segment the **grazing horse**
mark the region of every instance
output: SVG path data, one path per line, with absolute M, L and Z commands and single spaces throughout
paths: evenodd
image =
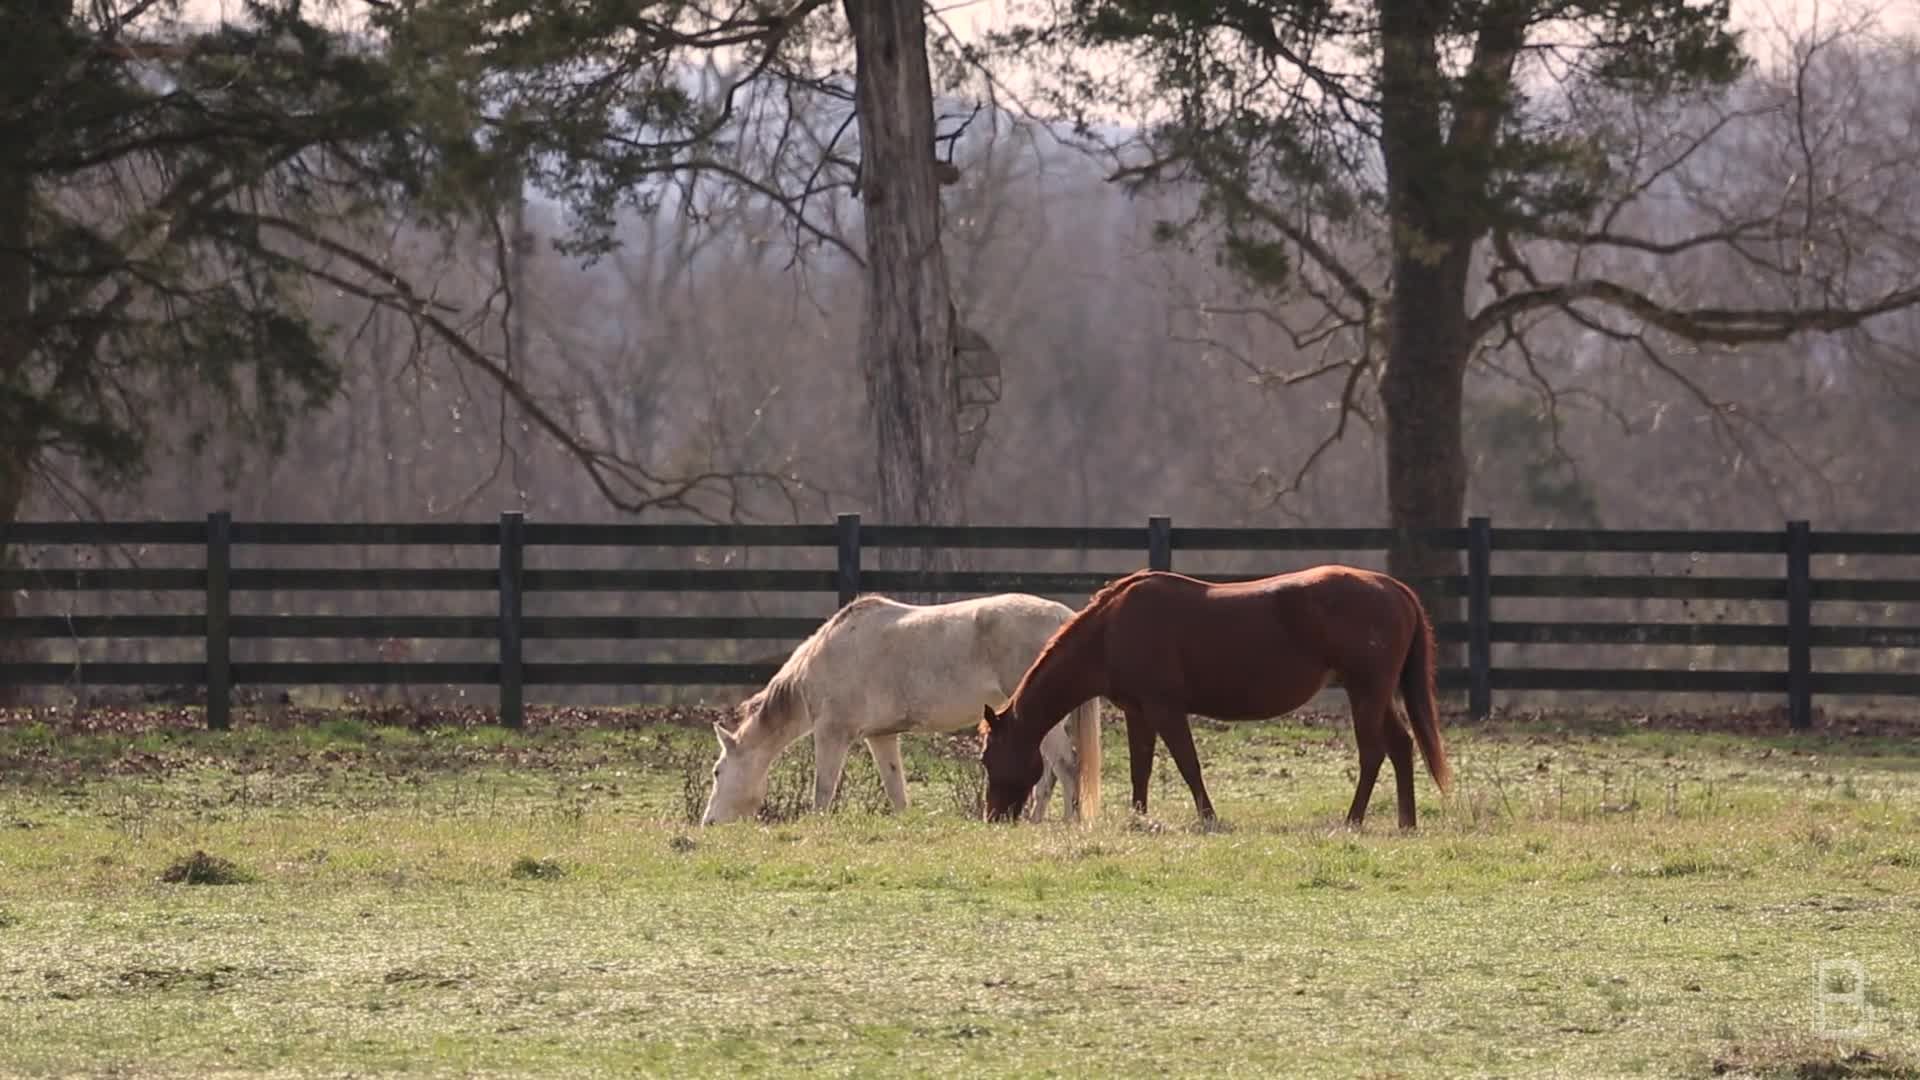
M 1005 701 L 1042 645 L 1075 614 L 1066 604 L 1022 594 L 1003 594 L 935 605 L 913 605 L 870 594 L 851 601 L 797 648 L 766 686 L 742 704 L 737 728 L 713 725 L 721 750 L 702 824 L 715 824 L 757 814 L 765 802 L 770 766 L 787 747 L 811 730 L 814 742 L 816 810 L 831 805 L 852 741 L 864 737 L 894 809 L 905 810 L 907 797 L 898 739 L 906 731 L 958 731 L 976 727 L 980 710 Z M 1042 819 L 1056 777 L 1062 783 L 1067 818 L 1092 818 L 1098 805 L 1100 754 L 1097 702 L 1078 708 L 1069 724 L 1036 734 L 1036 782 L 1046 773 L 1029 816 Z M 1023 805 L 1033 782 L 1020 792 Z
M 1165 744 L 1205 820 L 1213 818 L 1187 716 L 1194 712 L 1224 720 L 1264 719 L 1291 712 L 1330 684 L 1344 685 L 1351 707 L 1361 769 L 1348 823 L 1361 824 L 1383 757 L 1394 761 L 1400 827 L 1415 827 L 1413 747 L 1417 744 L 1440 791 L 1447 792 L 1451 776 L 1433 699 L 1433 629 L 1423 606 L 1409 586 L 1385 574 L 1345 566 L 1329 565 L 1252 581 L 1219 585 L 1164 571 L 1140 571 L 1111 582 L 1049 640 L 1015 689 L 1004 711 L 984 709 L 982 761 L 988 777 L 987 818 L 1002 821 L 1023 802 L 1042 770 L 1036 747 L 1063 715 L 1098 694 L 1125 710 L 1134 810 L 1145 813 L 1156 733 Z

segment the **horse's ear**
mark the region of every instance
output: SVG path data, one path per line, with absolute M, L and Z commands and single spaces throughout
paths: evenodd
M 717 738 L 724 751 L 730 752 L 737 749 L 737 740 L 733 733 L 726 728 L 718 721 L 713 721 L 713 728 Z
M 997 725 L 999 718 L 991 705 L 983 705 L 983 722 L 979 732 L 984 736 L 988 730 Z

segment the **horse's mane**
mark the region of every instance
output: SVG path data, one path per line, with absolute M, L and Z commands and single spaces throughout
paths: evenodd
M 842 607 L 826 620 L 793 651 L 764 687 L 740 704 L 736 732 L 763 716 L 782 717 L 788 715 L 799 692 L 799 685 L 808 667 L 827 639 L 842 625 L 877 608 L 898 603 L 876 594 L 866 594 L 857 597 Z
M 1025 689 L 1030 678 L 1044 666 L 1062 640 L 1082 622 L 1102 610 L 1120 593 L 1154 571 L 1140 570 L 1129 573 L 1106 584 L 1093 594 L 1086 605 L 1058 627 L 1048 638 L 1012 693 L 1011 698 L 1018 698 Z

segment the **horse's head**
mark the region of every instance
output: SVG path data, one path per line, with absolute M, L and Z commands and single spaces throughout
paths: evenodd
M 1006 712 L 996 713 L 991 706 L 983 707 L 984 718 L 979 730 L 983 740 L 981 762 L 986 772 L 987 785 L 985 815 L 987 821 L 1013 821 L 1026 804 L 1045 769 L 1038 741 L 1025 739 L 1016 731 L 1015 714 L 1010 704 Z
M 713 768 L 711 792 L 702 819 L 702 825 L 712 825 L 757 816 L 766 799 L 770 763 L 758 760 L 759 755 L 743 746 L 739 735 L 716 721 L 713 726 L 720 748 L 720 754 Z

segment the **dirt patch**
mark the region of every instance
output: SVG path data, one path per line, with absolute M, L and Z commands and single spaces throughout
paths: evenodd
M 509 869 L 509 877 L 518 880 L 533 880 L 548 881 L 562 879 L 566 873 L 565 869 L 558 861 L 550 859 L 542 859 L 523 855 L 514 861 Z
M 1601 735 L 1632 731 L 1707 733 L 1765 737 L 1892 738 L 1920 735 L 1920 713 L 1850 713 L 1815 709 L 1809 731 L 1793 733 L 1785 706 L 1751 709 L 1653 711 L 1627 708 L 1606 710 L 1522 709 L 1499 709 L 1485 722 L 1475 723 L 1463 714 L 1448 714 L 1444 719 L 1445 724 L 1498 735 L 1508 733 L 1551 731 L 1575 735 Z
M 192 885 L 233 885 L 250 883 L 256 880 L 256 876 L 228 859 L 197 850 L 187 856 L 177 860 L 165 868 L 159 877 L 165 883 Z
M 54 993 L 55 997 L 78 998 L 98 991 L 128 993 L 158 993 L 174 991 L 216 992 L 232 989 L 245 982 L 284 978 L 292 974 L 289 969 L 275 966 L 246 966 L 222 963 L 200 966 L 145 965 L 130 967 L 114 972 L 101 972 L 93 979 L 67 986 Z M 49 982 L 67 982 L 49 971 L 46 976 Z
M 456 988 L 472 983 L 473 975 L 468 972 L 439 973 L 412 969 L 402 967 L 389 970 L 382 977 L 383 984 L 389 986 L 409 987 Z
M 396 727 L 414 730 L 458 730 L 497 725 L 497 715 L 493 709 L 477 706 L 425 703 L 416 705 L 378 704 L 320 708 L 295 706 L 235 707 L 234 726 L 257 726 L 279 731 L 343 721 L 379 727 Z M 0 709 L 0 728 L 36 727 L 55 737 L 82 735 L 144 735 L 168 732 L 195 732 L 205 730 L 204 711 L 194 706 L 46 706 Z M 687 705 L 622 707 L 528 706 L 526 710 L 526 730 L 595 728 L 600 729 L 642 728 L 662 725 L 704 729 L 716 721 L 734 722 L 731 706 Z
M 323 777 L 337 773 L 407 783 L 425 774 L 497 769 L 572 777 L 591 772 L 649 769 L 683 777 L 684 815 L 697 822 L 708 794 L 712 756 L 710 744 L 690 745 L 680 731 L 703 730 L 733 714 L 720 706 L 532 707 L 525 730 L 509 733 L 496 726 L 492 710 L 468 706 L 384 706 L 363 708 L 237 710 L 233 732 L 207 733 L 200 710 L 186 707 L 68 708 L 35 707 L 0 711 L 0 783 L 68 790 L 105 778 L 160 780 L 210 770 L 238 777 Z M 1764 755 L 1776 753 L 1873 756 L 1901 752 L 1896 741 L 1920 735 L 1920 716 L 1816 714 L 1813 731 L 1791 736 L 1783 709 L 1650 713 L 1631 710 L 1508 710 L 1477 725 L 1456 714 L 1446 717 L 1447 729 L 1491 741 L 1545 745 L 1606 735 L 1638 733 L 1710 733 L 1755 739 Z M 955 803 L 964 812 L 975 800 L 967 770 L 978 770 L 979 738 L 964 731 L 927 737 L 919 743 L 937 757 Z M 812 776 L 776 771 L 768 815 L 777 821 L 812 808 Z M 1344 709 L 1309 708 L 1288 715 L 1282 723 L 1319 733 L 1329 746 L 1348 745 L 1350 718 Z M 885 797 L 876 786 L 851 792 L 852 802 L 879 810 Z M 1124 718 L 1107 708 L 1102 714 L 1109 740 L 1119 742 Z M 1195 717 L 1194 727 L 1214 731 L 1230 725 Z
M 238 723 L 231 732 L 208 732 L 174 712 L 155 712 L 113 724 L 36 709 L 0 713 L 0 783 L 70 788 L 102 778 L 162 779 L 199 770 L 214 770 L 242 777 L 322 776 L 342 772 L 401 781 L 427 773 L 502 768 L 522 773 L 563 773 L 639 767 L 674 767 L 688 751 L 672 729 L 709 725 L 722 711 L 674 709 L 608 709 L 588 715 L 579 710 L 552 710 L 523 731 L 510 733 L 490 723 L 492 714 L 474 711 L 453 718 L 426 712 L 399 738 L 392 731 L 401 725 L 354 719 L 340 712 L 308 711 L 304 728 L 282 716 L 269 726 Z M 701 779 L 711 764 L 711 754 L 704 754 Z
M 1629 708 L 1601 709 L 1501 708 L 1486 722 L 1474 722 L 1458 711 L 1443 716 L 1446 726 L 1498 732 L 1509 729 L 1558 729 L 1587 734 L 1639 729 L 1777 736 L 1790 731 L 1786 709 L 1782 707 L 1686 711 L 1656 711 Z M 460 730 L 496 726 L 497 714 L 482 706 L 424 703 L 415 705 L 367 704 L 325 708 L 290 706 L 236 707 L 234 725 L 286 730 L 341 722 L 416 730 Z M 54 737 L 81 735 L 142 735 L 205 730 L 204 714 L 197 706 L 40 707 L 0 709 L 0 729 L 35 727 Z M 529 705 L 524 730 L 641 729 L 662 726 L 703 729 L 720 720 L 730 725 L 737 719 L 731 706 L 703 705 L 601 707 Z M 1920 712 L 1854 713 L 1815 709 L 1811 733 L 1830 736 L 1890 737 L 1920 734 Z M 1286 723 L 1308 727 L 1343 728 L 1351 722 L 1345 708 L 1307 708 L 1287 715 Z M 939 737 L 943 750 L 957 757 L 977 755 L 977 738 L 970 731 Z M 1103 703 L 1104 723 L 1119 726 L 1122 714 Z M 1221 722 L 1195 717 L 1195 727 L 1225 727 Z M 142 762 L 129 761 L 128 769 L 140 769 Z
M 183 988 L 200 989 L 211 991 L 222 989 L 232 985 L 240 970 L 230 965 L 216 965 L 205 969 L 188 969 L 172 967 L 136 968 L 120 972 L 116 980 L 121 987 L 132 990 L 161 991 Z

